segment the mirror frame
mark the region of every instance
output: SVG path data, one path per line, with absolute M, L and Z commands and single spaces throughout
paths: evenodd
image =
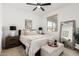
M 66 23 L 73 22 L 73 30 L 72 41 L 72 47 L 70 48 L 74 48 L 75 46 L 75 36 L 74 35 L 76 31 L 76 24 L 75 20 L 69 20 L 71 21 L 66 21 L 60 22 L 60 33 L 59 40 L 61 43 L 61 39 L 62 27 L 63 23 Z

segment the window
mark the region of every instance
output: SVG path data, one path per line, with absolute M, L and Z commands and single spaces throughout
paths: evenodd
M 51 32 L 57 31 L 57 15 L 53 15 L 55 16 L 48 17 L 47 20 L 48 27 L 48 31 Z

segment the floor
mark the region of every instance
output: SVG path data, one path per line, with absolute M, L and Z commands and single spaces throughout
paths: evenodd
M 62 55 L 60 56 L 79 56 L 79 50 L 75 50 L 67 48 L 64 48 L 64 51 Z
M 17 46 L 19 47 L 10 48 L 12 49 L 3 50 L 1 55 L 4 56 L 26 56 L 26 54 L 24 48 L 21 46 Z M 79 56 L 79 51 L 78 50 L 74 50 L 66 48 L 64 48 L 64 51 L 62 55 L 60 56 Z
M 26 54 L 24 48 L 22 46 L 18 46 L 18 47 L 11 48 L 6 50 L 3 50 L 1 55 L 4 56 L 26 56 Z

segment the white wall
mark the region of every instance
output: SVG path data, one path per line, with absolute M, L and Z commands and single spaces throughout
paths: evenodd
M 79 27 L 79 23 L 78 25 L 79 21 L 79 4 L 70 4 L 66 6 L 58 9 L 57 10 L 53 10 L 50 12 L 43 15 L 39 15 L 39 16 L 33 13 L 29 12 L 26 11 L 21 9 L 21 10 L 17 8 L 11 6 L 5 5 L 3 5 L 3 27 L 9 27 L 11 25 L 16 25 L 18 29 L 24 29 L 25 25 L 24 22 L 25 24 L 24 20 L 26 19 L 33 20 L 33 26 L 32 24 L 33 28 L 35 28 L 36 30 L 37 27 L 42 26 L 44 30 L 44 32 L 48 33 L 47 32 L 47 17 L 57 14 L 58 16 L 58 31 L 57 32 L 49 33 L 51 35 L 57 38 L 59 38 L 58 35 L 59 37 L 60 26 L 60 22 L 70 20 L 76 20 L 76 26 Z
M 33 29 L 37 29 L 39 27 L 39 23 L 40 17 L 37 15 L 33 13 L 29 12 L 26 10 L 26 11 L 22 9 L 17 8 L 6 4 L 3 4 L 3 29 L 5 32 L 4 31 L 5 35 L 3 34 L 5 37 L 7 34 L 5 30 L 6 27 L 7 31 L 8 33 L 9 28 L 9 26 L 13 25 L 17 26 L 17 29 L 24 29 L 25 27 L 25 19 L 32 20 L 32 25 Z M 8 29 L 7 29 L 7 28 L 8 28 Z
M 2 43 L 2 4 L 0 2 L 0 53 L 1 55 Z
M 60 22 L 64 21 L 75 20 L 76 20 L 76 27 L 79 27 L 79 4 L 70 4 L 66 6 L 58 9 L 50 12 L 44 15 L 43 19 L 41 21 L 42 24 L 39 26 L 42 26 L 44 28 L 44 32 L 47 32 L 47 17 L 57 14 L 58 16 L 58 30 L 59 31 L 50 33 L 48 34 L 53 34 L 51 35 L 57 38 L 59 38 L 58 35 L 59 37 L 60 26 Z

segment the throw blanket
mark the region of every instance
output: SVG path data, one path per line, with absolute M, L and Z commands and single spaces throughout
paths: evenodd
M 26 54 L 27 52 L 29 56 L 34 56 L 37 51 L 39 50 L 42 45 L 46 44 L 49 38 L 49 36 L 43 35 L 25 35 L 27 36 L 22 36 L 21 35 L 20 40 L 26 47 Z

